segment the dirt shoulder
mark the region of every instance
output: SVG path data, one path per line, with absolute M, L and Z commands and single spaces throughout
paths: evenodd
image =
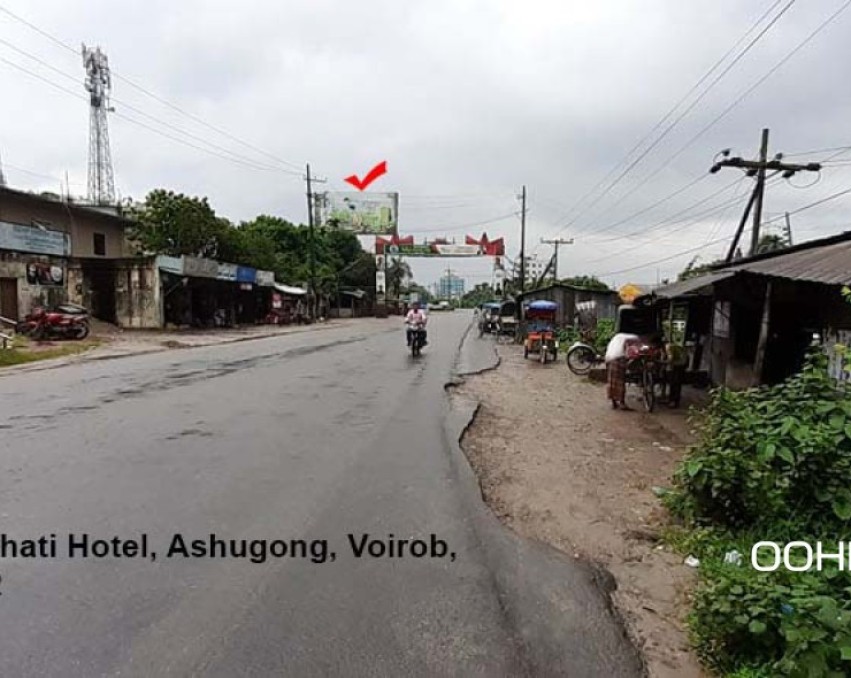
M 524 358 L 517 346 L 497 346 L 501 361 L 500 368 L 468 378 L 458 394 L 481 401 L 480 411 L 461 444 L 479 478 L 486 501 L 502 521 L 523 536 L 544 541 L 574 557 L 592 560 L 607 568 L 619 583 L 613 599 L 643 654 L 651 676 L 664 678 L 705 676 L 689 649 L 683 620 L 687 593 L 695 579 L 695 573 L 658 542 L 666 519 L 652 488 L 669 484 L 671 474 L 690 436 L 685 410 L 662 410 L 650 415 L 640 411 L 635 395 L 628 392 L 628 403 L 636 410 L 613 411 L 605 396 L 605 386 L 571 374 L 563 361 L 545 366 Z

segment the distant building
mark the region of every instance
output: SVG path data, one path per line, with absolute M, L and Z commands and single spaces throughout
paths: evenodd
M 438 297 L 442 299 L 459 299 L 465 294 L 465 280 L 449 272 L 448 274 L 440 278 L 438 284 Z
M 525 278 L 527 285 L 541 277 L 546 269 L 549 262 L 549 258 L 544 259 L 535 255 L 524 257 L 525 265 Z M 514 262 L 514 278 L 519 280 L 520 274 L 520 261 L 519 259 Z

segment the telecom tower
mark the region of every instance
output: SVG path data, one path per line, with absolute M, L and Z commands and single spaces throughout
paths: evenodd
M 90 94 L 90 116 L 88 178 L 88 199 L 97 204 L 111 204 L 115 202 L 114 179 L 108 132 L 107 113 L 113 110 L 108 104 L 111 91 L 111 77 L 107 57 L 99 47 L 91 49 L 82 44 L 83 63 L 86 70 L 85 87 Z

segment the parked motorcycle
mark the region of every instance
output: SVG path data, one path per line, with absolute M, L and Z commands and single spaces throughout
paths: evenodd
M 74 339 L 81 340 L 86 338 L 90 331 L 88 311 L 84 308 L 72 305 L 62 305 L 50 310 L 40 307 L 35 307 L 18 326 L 18 331 L 36 340 L 59 339 Z

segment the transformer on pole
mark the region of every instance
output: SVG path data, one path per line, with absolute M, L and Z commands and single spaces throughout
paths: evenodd
M 99 47 L 92 49 L 83 44 L 82 49 L 83 64 L 86 70 L 85 88 L 90 94 L 90 115 L 88 177 L 88 197 L 91 202 L 98 204 L 113 204 L 115 200 L 114 178 L 108 132 L 107 113 L 113 110 L 109 104 L 111 89 L 111 77 L 107 56 Z

